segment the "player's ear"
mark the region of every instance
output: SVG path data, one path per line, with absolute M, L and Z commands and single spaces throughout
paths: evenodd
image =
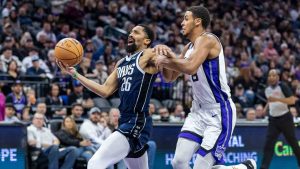
M 144 43 L 147 47 L 151 42 L 151 40 L 149 39 L 144 39 Z
M 194 21 L 196 26 L 198 26 L 202 24 L 202 19 L 200 18 L 196 18 L 195 21 Z

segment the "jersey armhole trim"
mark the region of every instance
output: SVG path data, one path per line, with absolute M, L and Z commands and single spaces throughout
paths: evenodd
M 136 62 L 136 66 L 141 73 L 144 74 L 145 74 L 145 71 L 141 68 L 139 64 L 139 60 L 143 53 L 142 51 L 137 57 Z

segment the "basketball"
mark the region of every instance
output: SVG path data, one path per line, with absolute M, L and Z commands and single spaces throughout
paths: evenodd
M 62 62 L 65 65 L 71 66 L 75 66 L 81 62 L 83 55 L 83 48 L 80 42 L 75 39 L 71 38 L 64 38 L 57 43 L 54 50 L 54 54 L 57 60 Z

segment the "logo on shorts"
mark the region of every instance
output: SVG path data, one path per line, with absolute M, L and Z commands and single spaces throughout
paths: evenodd
M 223 156 L 223 154 L 226 148 L 223 146 L 217 146 L 215 153 L 215 158 L 216 156 L 218 160 L 221 160 Z

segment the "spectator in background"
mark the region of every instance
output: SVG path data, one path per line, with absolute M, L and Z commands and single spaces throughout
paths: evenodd
M 92 38 L 92 41 L 96 50 L 100 49 L 104 47 L 104 41 L 103 43 L 104 37 L 104 31 L 102 27 L 97 27 L 96 30 L 95 34 Z
M 246 120 L 249 121 L 255 121 L 256 119 L 256 114 L 255 109 L 251 108 L 250 107 L 247 111 L 246 116 Z
M 70 31 L 70 27 L 69 24 L 63 24 L 61 30 L 61 31 L 57 37 L 57 41 L 60 41 L 62 39 L 67 38 Z
M 25 95 L 23 93 L 23 86 L 20 80 L 16 80 L 14 84 L 12 86 L 12 93 L 8 94 L 6 98 L 6 103 L 11 103 L 15 106 L 16 110 L 17 117 L 20 118 L 21 118 L 21 114 L 23 109 L 27 104 L 27 100 Z
M 104 111 L 102 111 L 101 114 L 101 118 L 102 118 L 106 121 L 108 126 L 109 126 L 110 118 L 109 113 Z
M 4 48 L 8 48 L 12 50 L 12 55 L 15 56 L 20 60 L 21 56 L 20 57 L 20 52 L 16 46 L 17 46 L 19 45 L 15 42 L 17 41 L 14 39 L 18 37 L 7 36 L 4 41 L 2 47 Z
M 33 56 L 32 59 L 32 66 L 27 69 L 26 71 L 26 75 L 33 76 L 38 76 L 42 78 L 46 78 L 46 73 L 44 69 L 42 69 L 39 61 L 39 57 L 37 56 Z M 34 80 L 33 78 L 32 80 Z M 35 80 L 37 80 L 36 78 Z
M 8 77 L 7 75 L 6 80 L 10 80 L 14 81 L 18 79 L 20 74 L 18 67 L 18 63 L 14 60 L 13 60 L 9 62 L 8 65 L 7 69 L 7 73 Z
M 43 29 L 39 32 L 37 33 L 36 38 L 38 41 L 41 37 L 41 35 L 42 37 L 44 33 L 45 34 L 47 39 L 49 39 L 54 43 L 58 42 L 57 41 L 56 35 L 52 32 L 52 28 L 50 23 L 46 21 L 43 24 Z
M 118 121 L 120 117 L 120 113 L 119 109 L 115 108 L 111 108 L 109 112 L 109 117 L 108 126 L 112 133 L 113 132 L 118 128 Z
M 91 141 L 94 148 L 98 149 L 101 145 L 102 143 L 111 133 L 110 129 L 107 127 L 102 126 L 99 122 L 100 120 L 100 116 L 101 112 L 99 108 L 95 107 L 94 107 L 88 112 L 89 116 L 89 119 L 86 119 L 81 126 L 79 132 L 85 140 L 86 139 L 87 139 Z
M 171 113 L 170 118 L 170 122 L 183 122 L 185 118 L 185 112 L 183 110 L 183 106 L 180 104 L 176 104 L 175 108 L 173 113 Z
M 262 104 L 259 104 L 255 105 L 256 118 L 259 119 L 265 119 L 266 115 L 266 113 Z
M 161 73 L 158 73 L 158 74 L 154 83 L 154 85 L 152 97 L 157 99 L 160 100 L 170 99 L 171 95 L 170 91 L 171 93 L 172 84 L 170 83 L 165 82 L 165 81 Z
M 43 127 L 44 121 L 44 115 L 39 113 L 35 113 L 33 118 L 32 123 L 28 128 L 27 126 L 27 132 L 28 144 L 33 147 L 37 149 L 41 149 L 41 153 L 45 154 L 48 158 L 49 162 L 48 165 L 48 169 L 58 169 L 59 167 L 59 159 L 63 159 L 64 157 L 64 161 L 60 169 L 68 169 L 73 168 L 77 155 L 76 152 L 76 147 L 66 147 L 65 149 L 59 150 L 59 148 L 60 142 L 48 128 Z
M 40 59 L 39 55 L 39 51 L 36 47 L 32 47 L 34 48 L 29 49 L 29 56 L 26 56 L 22 61 L 22 69 L 21 69 L 23 73 L 25 73 L 27 69 L 33 66 L 33 64 L 32 60 L 37 59 L 38 57 L 38 61 L 41 68 L 42 69 L 46 72 L 49 72 L 49 68 L 48 67 L 42 59 Z
M 91 67 L 91 59 L 89 58 L 84 57 L 81 63 L 80 62 L 80 67 L 78 69 L 78 73 L 79 73 L 88 78 L 96 78 L 97 75 L 94 73 L 92 68 Z
M 239 103 L 235 103 L 237 115 L 237 119 L 241 119 L 245 118 L 242 107 Z
M 73 91 L 69 96 L 68 101 L 69 99 L 69 104 L 78 103 L 82 104 L 83 107 L 88 109 L 94 106 L 94 103 L 91 97 L 90 96 L 89 92 L 83 92 L 83 88 L 82 84 L 79 81 L 75 80 L 73 82 Z
M 20 60 L 22 60 L 27 56 L 29 56 L 30 49 L 33 48 L 34 48 L 34 46 L 33 39 L 30 37 L 25 38 L 24 36 L 24 41 L 23 43 L 25 44 L 22 44 L 22 39 L 21 42 L 21 46 L 19 50 L 21 54 L 20 55 Z M 31 36 L 28 32 L 25 32 L 29 34 L 28 36 Z M 24 35 L 26 35 L 25 33 Z
M 36 101 L 37 101 L 36 97 L 36 93 L 34 89 L 30 88 L 28 90 L 27 88 L 26 95 L 27 101 L 27 105 L 25 106 L 31 107 L 36 105 Z
M 8 63 L 8 66 L 6 74 L 3 76 L 3 80 L 13 81 L 17 81 L 15 80 L 20 79 L 20 74 L 18 70 L 17 62 L 14 60 L 12 60 L 12 61 Z M 3 87 L 3 92 L 4 90 L 6 94 L 7 94 L 11 92 L 11 83 L 6 83 Z
M 160 116 L 160 121 L 165 122 L 169 122 L 170 118 L 170 115 L 168 109 L 166 107 L 162 107 L 158 109 L 158 113 Z
M 9 71 L 8 70 L 8 64 L 12 61 L 14 61 L 12 60 L 16 61 L 18 69 L 21 65 L 21 63 L 17 56 L 14 56 L 12 53 L 12 49 L 10 48 L 4 48 L 3 50 L 2 48 L 2 53 L 0 57 L 0 62 L 2 62 L 2 70 L 0 71 L 5 72 Z
M 9 103 L 5 105 L 5 118 L 3 122 L 7 123 L 11 123 L 20 122 L 20 121 L 15 115 L 15 106 L 14 108 L 13 104 Z
M 44 117 L 44 121 L 43 119 L 44 123 L 43 126 L 48 127 L 46 128 L 50 128 L 50 122 L 49 118 L 51 118 L 51 113 L 50 115 L 47 111 L 47 107 L 45 103 L 41 102 L 39 103 L 37 103 L 36 109 L 35 113 L 38 113 L 43 115 Z
M 234 94 L 233 97 L 232 96 L 234 102 L 240 104 L 242 107 L 243 108 L 249 107 L 249 104 L 246 96 L 245 95 L 245 90 L 243 86 L 241 85 L 243 84 L 239 84 L 235 86 Z
M 30 107 L 26 106 L 27 107 L 23 108 L 22 115 L 22 122 L 29 125 L 30 123 L 31 125 L 31 120 Z
M 296 124 L 300 124 L 300 116 L 299 118 L 298 113 L 295 107 L 290 107 L 290 111 L 293 117 L 293 122 Z
M 46 64 L 49 69 L 50 73 L 52 73 L 54 76 L 58 70 L 57 67 L 55 60 L 54 51 L 52 48 L 51 50 L 49 50 L 47 55 L 48 57 L 46 60 Z
M 108 76 L 107 72 L 105 70 L 107 69 L 103 61 L 102 60 L 98 60 L 97 62 L 96 60 L 96 66 L 94 70 L 93 69 L 93 73 L 96 75 L 96 79 L 98 83 L 103 84 L 106 80 Z
M 267 44 L 267 46 L 264 50 L 264 52 L 263 50 L 265 57 L 269 60 L 273 60 L 274 62 L 277 58 L 278 60 L 278 53 L 276 49 L 275 49 L 273 45 L 273 41 L 271 40 L 269 40 Z
M 46 102 L 45 100 L 46 105 L 48 105 L 48 110 L 46 111 L 51 113 L 50 114 L 54 115 L 54 113 L 63 106 L 63 102 L 62 98 L 59 95 L 60 92 L 58 84 L 54 83 L 53 83 L 49 86 L 51 86 L 49 94 L 46 98 Z M 55 114 L 56 116 L 60 116 L 61 117 L 65 115 L 66 114 Z
M 84 139 L 82 137 L 79 133 L 78 128 L 74 120 L 71 116 L 68 116 L 63 119 L 63 120 L 61 129 L 55 133 L 54 133 L 60 141 L 61 145 L 61 146 L 66 147 L 73 146 L 77 147 L 76 151 L 77 157 L 82 157 L 87 161 L 91 158 L 95 151 L 91 146 L 92 145 L 90 140 Z
M 82 116 L 82 115 L 84 112 L 82 105 L 79 103 L 75 103 L 73 104 L 72 105 L 71 112 L 71 116 L 76 122 L 77 123 L 82 123 L 84 119 Z

